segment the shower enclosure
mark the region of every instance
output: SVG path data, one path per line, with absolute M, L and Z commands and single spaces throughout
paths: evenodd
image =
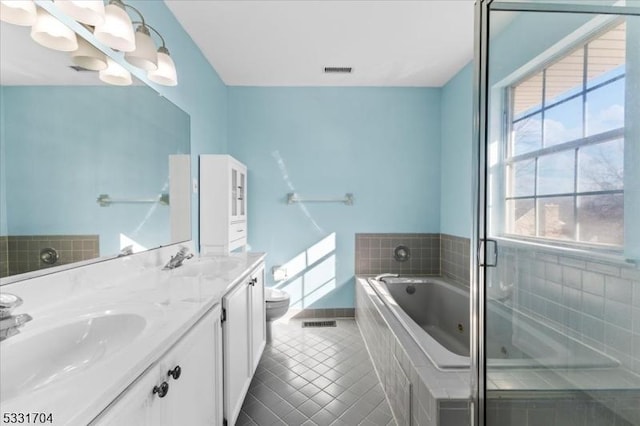
M 640 0 L 571 0 L 555 1 L 478 0 L 476 7 L 476 82 L 477 216 L 472 241 L 478 242 L 472 272 L 472 375 L 474 425 L 603 425 L 640 425 Z M 528 362 L 486 362 L 497 358 L 523 360 Z

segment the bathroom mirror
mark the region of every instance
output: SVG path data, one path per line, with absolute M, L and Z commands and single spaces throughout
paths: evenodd
M 37 270 L 47 273 L 47 268 L 113 257 L 129 245 L 134 253 L 190 239 L 190 120 L 187 114 L 139 80 L 126 87 L 105 84 L 98 77 L 98 72 L 73 69 L 69 53 L 45 48 L 32 40 L 29 28 L 1 22 L 0 32 L 0 278 Z M 14 282 L 19 276 L 3 281 Z

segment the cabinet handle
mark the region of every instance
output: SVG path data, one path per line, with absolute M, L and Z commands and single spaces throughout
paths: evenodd
M 237 200 L 241 201 L 244 199 L 241 197 L 237 197 Z
M 249 282 L 249 285 L 254 286 L 256 283 L 257 285 L 258 280 L 255 276 L 254 278 L 251 278 Z
M 169 388 L 169 384 L 166 382 L 161 382 L 163 383 L 159 386 L 154 386 L 152 394 L 158 394 L 159 397 L 162 398 L 166 396 L 168 392 Z
M 179 378 L 181 374 L 181 367 L 178 365 L 177 365 L 171 370 L 169 370 L 167 374 L 175 380 L 179 379 Z

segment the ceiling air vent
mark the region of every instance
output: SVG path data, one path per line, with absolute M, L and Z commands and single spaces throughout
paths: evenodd
M 345 73 L 347 74 L 352 73 L 352 67 L 324 67 L 324 73 Z

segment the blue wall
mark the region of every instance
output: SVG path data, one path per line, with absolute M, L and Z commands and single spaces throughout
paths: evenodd
M 229 87 L 229 153 L 248 165 L 249 241 L 251 249 L 268 252 L 267 268 L 285 263 L 331 233 L 336 232 L 336 290 L 316 303 L 314 307 L 353 307 L 354 235 L 359 232 L 440 232 L 440 90 L 423 88 L 270 88 Z M 286 205 L 286 194 L 295 191 L 302 197 L 341 197 L 348 192 L 354 193 L 355 204 L 351 207 L 336 203 Z
M 159 193 L 168 192 L 168 154 L 189 153 L 189 117 L 170 102 L 161 98 L 152 90 L 143 86 L 124 87 L 106 86 L 11 86 L 2 89 L 3 108 L 1 112 L 3 123 L 2 148 L 8 159 L 3 166 L 7 208 L 0 220 L 8 235 L 55 235 L 100 234 L 100 253 L 107 255 L 119 252 L 119 232 L 124 233 L 146 247 L 156 247 L 170 240 L 169 207 L 150 204 L 100 207 L 96 201 L 99 194 L 108 194 L 115 198 L 150 198 Z
M 227 88 L 219 77 L 217 73 L 163 1 L 134 0 L 127 2 L 141 11 L 149 23 L 159 30 L 165 39 L 171 55 L 176 65 L 179 81 L 176 87 L 155 86 L 161 94 L 170 100 L 190 115 L 191 125 L 192 177 L 197 178 L 198 154 L 215 154 L 227 152 Z M 195 193 L 192 198 L 192 237 L 198 247 L 198 197 Z
M 467 238 L 471 236 L 473 213 L 475 207 L 472 188 L 472 179 L 473 109 L 473 64 L 469 63 L 443 87 L 441 108 L 442 120 L 442 167 L 441 232 Z M 586 15 L 547 13 L 524 13 L 517 16 L 503 31 L 491 39 L 490 74 L 491 84 L 497 83 L 585 23 L 590 17 Z M 491 12 L 494 17 L 505 12 Z M 545 29 L 542 34 L 539 30 L 543 24 Z
M 447 234 L 469 238 L 471 233 L 473 209 L 472 186 L 472 158 L 473 82 L 473 68 L 471 64 L 465 67 L 442 88 L 441 113 L 441 196 L 440 204 L 441 214 L 441 222 L 440 231 Z

